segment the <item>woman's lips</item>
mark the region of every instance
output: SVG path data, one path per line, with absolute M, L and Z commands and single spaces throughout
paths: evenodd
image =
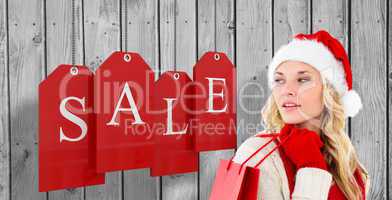
M 297 110 L 299 106 L 296 106 L 292 107 L 283 107 L 283 110 L 287 112 Z
M 297 110 L 300 105 L 292 102 L 287 102 L 282 105 L 282 109 L 287 112 Z

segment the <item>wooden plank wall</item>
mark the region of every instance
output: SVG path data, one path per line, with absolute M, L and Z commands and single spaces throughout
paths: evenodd
M 138 51 L 156 72 L 156 79 L 165 70 L 184 70 L 192 77 L 192 67 L 205 51 L 224 51 L 236 66 L 238 74 L 238 146 L 250 136 L 263 129 L 261 122 L 260 111 L 270 93 L 267 88 L 266 77 L 267 66 L 276 50 L 290 39 L 293 34 L 302 32 L 309 33 L 325 28 L 343 43 L 350 56 L 354 79 L 353 87 L 361 94 L 365 106 L 358 116 L 348 120 L 347 129 L 361 160 L 370 172 L 372 182 L 369 199 L 387 199 L 392 196 L 392 176 L 390 169 L 392 158 L 391 138 L 390 99 L 392 75 L 389 65 L 391 59 L 392 35 L 389 30 L 392 24 L 389 19 L 392 3 L 387 0 L 227 0 L 28 0 L 0 0 L 0 195 L 0 199 L 9 200 L 29 199 L 36 200 L 94 199 L 175 200 L 191 200 L 208 199 L 219 158 L 228 158 L 233 155 L 234 150 L 216 151 L 200 153 L 200 172 L 152 178 L 147 169 L 108 173 L 105 185 L 43 193 L 38 192 L 37 155 L 38 137 L 38 84 L 60 63 L 86 64 L 94 71 L 113 50 Z

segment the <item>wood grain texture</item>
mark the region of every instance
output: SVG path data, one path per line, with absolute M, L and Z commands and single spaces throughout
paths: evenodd
M 84 0 L 84 32 L 85 38 L 84 43 L 85 59 L 86 65 L 95 71 L 100 65 L 106 59 L 115 51 L 119 51 L 121 49 L 120 30 L 120 0 L 104 0 L 100 1 L 88 0 Z
M 272 53 L 272 2 L 265 0 L 261 1 L 255 0 L 238 0 L 236 4 L 237 26 L 236 24 L 237 34 L 236 40 L 237 70 L 237 94 L 239 98 L 237 101 L 237 147 L 241 144 L 249 137 L 264 129 L 261 123 L 261 111 L 263 103 L 266 101 L 268 92 L 267 79 L 267 67 L 271 59 Z
M 349 37 L 349 33 L 348 18 L 349 20 L 348 12 L 349 8 L 348 7 L 348 1 L 335 0 L 327 2 L 320 0 L 316 0 L 318 1 L 313 1 L 313 7 L 312 14 L 313 12 L 312 26 L 313 32 L 317 31 L 321 29 L 327 30 L 332 36 L 337 38 L 344 46 L 346 51 L 350 57 Z M 346 125 L 345 130 L 346 134 L 351 135 L 349 128 L 350 121 L 346 118 Z
M 198 28 L 197 33 L 198 37 L 198 60 L 205 53 L 208 51 L 218 51 L 226 53 L 231 61 L 235 64 L 235 45 L 234 47 L 235 32 L 234 21 L 235 15 L 234 0 L 220 0 L 217 1 L 213 0 L 209 0 L 207 1 L 198 1 Z M 220 151 L 209 151 L 200 153 L 199 183 L 199 195 L 201 200 L 208 200 L 213 184 L 220 159 L 230 159 L 234 152 L 234 150 L 222 150 Z
M 309 0 L 286 0 L 284 1 L 276 1 L 274 5 L 274 34 L 274 53 L 283 45 L 288 43 L 296 33 L 311 33 L 311 18 L 310 14 L 311 6 Z
M 84 41 L 85 63 L 91 70 L 95 71 L 102 63 L 114 51 L 119 51 L 121 47 L 120 32 L 120 0 L 105 0 L 101 1 L 89 0 L 84 0 L 84 31 L 85 39 Z M 85 196 L 85 200 L 122 200 L 122 173 L 121 172 L 114 172 L 106 173 L 105 178 L 105 185 L 86 187 Z
M 279 1 L 274 4 L 274 23 L 273 30 L 274 40 L 273 38 L 274 46 L 274 51 L 273 56 L 277 50 L 278 51 L 281 46 L 289 43 L 293 38 L 293 36 L 299 33 L 311 33 L 311 17 L 310 13 L 311 8 L 311 4 L 309 0 L 295 0 L 293 1 L 289 0 L 287 1 Z M 268 90 L 268 96 L 272 95 L 271 94 L 271 90 Z
M 159 57 L 160 61 L 160 75 L 166 71 L 171 70 L 185 71 L 192 78 L 192 70 L 193 66 L 196 62 L 196 4 L 194 0 L 164 0 L 160 2 L 160 30 L 159 34 L 160 38 L 160 53 Z M 168 176 L 162 176 L 162 200 L 178 200 L 185 199 L 194 200 L 198 199 L 198 175 L 197 171 L 192 173 L 186 173 Z
M 387 195 L 388 199 L 392 199 L 392 175 L 391 171 L 392 169 L 391 165 L 392 161 L 392 137 L 392 133 L 391 129 L 392 125 L 392 117 L 391 119 L 392 113 L 392 100 L 391 96 L 392 92 L 392 65 L 391 67 L 392 59 L 392 34 L 391 29 L 392 25 L 392 21 L 390 16 L 392 16 L 392 1 L 387 1 L 388 5 L 387 5 L 389 9 L 387 10 L 389 11 L 388 16 L 388 22 L 386 25 L 386 29 L 388 33 L 387 47 L 388 51 L 388 56 L 387 60 L 388 64 L 388 76 L 387 74 L 388 82 L 388 112 L 387 116 L 388 120 L 388 128 L 387 132 L 388 142 L 388 165 L 388 177 L 387 181 L 389 184 L 389 188 L 388 189 L 389 193 Z
M 35 200 L 46 199 L 46 193 L 38 193 L 38 186 L 38 104 L 38 83 L 45 77 L 44 54 L 44 37 L 45 33 L 44 26 L 44 5 L 42 1 L 36 0 L 29 1 L 17 0 L 12 1 L 8 1 L 9 47 L 9 92 L 10 106 L 9 110 L 10 114 L 11 140 L 10 147 L 11 145 L 11 199 L 33 199 Z
M 72 1 L 68 0 L 52 0 L 46 2 L 46 32 L 47 42 L 46 49 L 47 71 L 49 75 L 59 64 L 72 64 Z M 75 64 L 83 64 L 84 60 L 83 48 L 83 22 L 82 17 L 83 15 L 82 0 L 75 0 L 75 53 L 74 51 L 75 59 Z M 83 186 L 78 188 L 71 188 L 63 190 L 58 190 L 48 193 L 49 200 L 65 200 L 74 199 L 72 200 L 84 199 L 84 190 Z
M 125 31 L 122 38 L 122 42 L 123 50 L 138 52 L 144 59 L 150 67 L 150 68 L 156 72 L 158 71 L 157 58 L 158 47 L 157 36 L 157 9 L 158 9 L 156 0 L 137 0 L 135 1 L 122 1 L 122 5 L 127 11 L 127 19 L 123 18 L 122 25 L 122 31 Z M 149 169 L 145 169 L 132 170 L 124 171 L 124 199 L 129 200 L 143 200 L 160 199 L 160 177 L 150 177 Z
M 247 138 L 264 129 L 261 119 L 260 111 L 270 93 L 267 83 L 267 67 L 275 51 L 282 45 L 288 43 L 293 34 L 314 32 L 320 29 L 326 29 L 343 43 L 350 56 L 353 74 L 353 87 L 362 97 L 364 107 L 357 116 L 347 121 L 346 131 L 349 132 L 360 159 L 371 175 L 371 188 L 368 199 L 392 199 L 391 169 L 392 157 L 391 142 L 391 115 L 392 69 L 390 65 L 392 58 L 392 34 L 389 29 L 392 23 L 388 18 L 392 13 L 392 0 L 334 0 L 330 1 L 316 0 L 128 0 L 76 0 L 75 19 L 76 29 L 75 58 L 76 64 L 85 64 L 94 70 L 115 50 L 125 50 L 139 52 L 154 71 L 156 80 L 162 72 L 175 69 L 185 71 L 192 77 L 192 67 L 206 51 L 224 51 L 237 67 L 237 116 L 238 146 Z M 0 128 L 0 200 L 28 199 L 37 200 L 70 199 L 159 200 L 184 200 L 208 199 L 215 176 L 219 159 L 226 159 L 233 155 L 234 150 L 214 151 L 200 153 L 200 173 L 189 173 L 154 178 L 149 176 L 149 169 L 132 170 L 107 173 L 105 185 L 38 193 L 38 84 L 61 63 L 72 63 L 71 37 L 72 15 L 72 0 L 0 0 Z
M 371 190 L 368 199 L 387 199 L 386 189 L 387 183 L 386 165 L 387 153 L 386 145 L 388 129 L 387 131 L 386 108 L 387 101 L 386 94 L 387 89 L 386 70 L 386 28 L 386 2 L 383 0 L 375 1 L 351 1 L 351 58 L 353 77 L 353 89 L 357 90 L 361 95 L 364 108 L 351 121 L 351 138 L 357 150 L 360 159 L 368 170 L 371 177 Z
M 348 16 L 348 1 L 346 0 L 343 1 L 335 0 L 327 2 L 320 0 L 314 0 L 313 3 L 313 12 L 312 10 L 313 15 L 312 24 L 313 32 L 317 31 L 321 29 L 328 30 L 328 32 L 339 40 L 345 47 L 348 53 L 348 48 L 347 46 L 349 37 L 348 32 L 348 18 L 351 16 Z
M 7 33 L 7 15 L 6 0 L 0 0 L 0 13 L 2 13 L 0 17 L 0 97 L 0 104 L 2 105 L 0 108 L 0 199 L 7 200 L 11 199 L 10 198 L 10 146 L 9 141 L 10 137 L 9 124 L 9 109 L 8 102 L 9 104 L 8 85 L 8 64 Z

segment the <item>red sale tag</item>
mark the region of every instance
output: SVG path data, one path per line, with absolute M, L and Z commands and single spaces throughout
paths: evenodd
M 236 71 L 232 63 L 224 53 L 214 52 L 207 52 L 202 56 L 193 69 L 193 73 L 195 88 L 195 106 L 194 115 L 195 113 L 194 124 L 192 127 L 192 132 L 195 138 L 194 143 L 196 151 L 206 151 L 215 150 L 236 148 Z
M 42 192 L 53 190 L 100 184 L 104 184 L 104 174 L 97 174 L 95 168 L 95 132 L 93 106 L 93 74 L 86 66 L 59 65 L 47 78 L 39 84 L 39 191 Z
M 154 157 L 150 172 L 151 176 L 161 176 L 180 173 L 194 172 L 198 170 L 198 152 L 193 151 L 193 143 L 190 126 L 190 121 L 192 117 L 191 112 L 193 106 L 193 102 L 191 98 L 192 92 L 192 82 L 185 72 L 173 71 L 169 71 L 162 74 L 159 79 L 155 84 L 154 89 L 154 93 L 153 108 L 154 112 L 153 129 L 155 145 L 154 148 Z
M 96 122 L 97 132 L 97 168 L 98 172 L 143 168 L 147 168 L 151 165 L 153 142 L 151 134 L 150 125 L 152 116 L 147 112 L 151 103 L 151 89 L 154 83 L 154 73 L 138 53 L 124 52 L 114 52 L 96 71 L 94 82 L 95 108 L 97 116 Z

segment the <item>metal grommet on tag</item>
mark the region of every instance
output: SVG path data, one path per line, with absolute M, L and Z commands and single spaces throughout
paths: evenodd
M 107 69 L 103 71 L 103 76 L 106 78 L 111 76 L 111 74 L 110 70 Z
M 220 59 L 220 55 L 217 53 L 214 54 L 214 59 L 218 61 Z
M 77 75 L 78 73 L 78 68 L 76 66 L 72 66 L 70 70 L 70 73 L 73 75 Z
M 131 60 L 131 55 L 129 54 L 124 54 L 124 61 L 126 62 L 130 62 Z
M 174 73 L 173 77 L 174 77 L 175 80 L 178 80 L 180 75 L 178 74 L 180 73 Z

